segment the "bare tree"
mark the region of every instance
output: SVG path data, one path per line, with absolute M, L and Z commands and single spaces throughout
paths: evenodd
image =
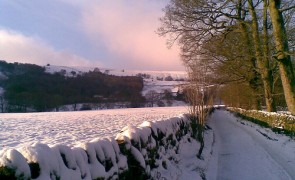
M 186 92 L 187 100 L 190 105 L 189 110 L 191 115 L 192 125 L 195 137 L 197 139 L 200 141 L 201 145 L 198 155 L 200 158 L 204 145 L 204 130 L 206 117 L 207 117 L 210 110 L 213 105 L 213 95 L 210 90 L 212 87 L 212 82 L 208 79 L 210 73 L 208 65 L 199 59 L 199 61 L 192 61 L 195 63 L 188 63 L 184 65 L 186 65 L 190 83 L 188 85 L 186 88 Z
M 155 90 L 152 90 L 148 91 L 145 95 L 146 98 L 151 107 L 153 107 L 155 103 L 159 100 L 159 95 Z
M 295 8 L 294 3 L 292 6 L 285 9 L 281 9 L 281 0 L 269 0 L 269 3 L 268 7 L 270 14 L 271 20 L 273 27 L 273 34 L 275 39 L 276 49 L 276 53 L 274 56 L 276 59 L 278 63 L 280 72 L 280 75 L 284 91 L 286 101 L 288 108 L 289 111 L 294 115 L 295 115 L 295 79 L 294 72 L 291 60 L 289 48 L 288 43 L 288 38 L 285 26 L 283 12 Z

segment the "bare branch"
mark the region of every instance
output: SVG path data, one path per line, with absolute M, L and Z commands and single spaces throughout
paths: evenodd
M 281 12 L 287 11 L 293 9 L 295 9 L 295 5 L 289 7 L 288 8 L 280 9 L 278 10 Z

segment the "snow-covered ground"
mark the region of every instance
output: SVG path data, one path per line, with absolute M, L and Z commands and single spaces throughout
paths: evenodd
M 165 89 L 171 90 L 172 93 L 174 93 L 174 96 L 180 89 L 181 91 L 181 85 L 185 84 L 185 82 L 175 81 L 159 81 L 148 79 L 149 80 L 144 80 L 144 87 L 142 93 L 144 95 L 150 91 L 153 90 L 157 92 L 158 93 L 163 93 Z
M 217 179 L 246 179 L 279 179 L 284 180 L 291 179 L 295 179 L 295 140 L 283 135 L 273 133 L 270 129 L 264 128 L 245 120 L 243 120 L 226 111 L 216 110 L 208 120 L 208 124 L 212 129 L 208 128 L 205 132 L 205 146 L 201 159 L 196 158 L 196 154 L 200 146 L 198 142 L 193 141 L 187 142 L 189 138 L 185 138 L 184 141 L 180 141 L 178 153 L 167 153 L 160 156 L 163 161 L 171 158 L 176 160 L 177 164 L 168 162 L 166 170 L 161 165 L 157 170 L 161 174 L 159 178 L 164 177 L 170 179 Z M 153 108 L 131 109 L 108 110 L 75 112 L 39 113 L 15 114 L 0 114 L 0 150 L 8 147 L 17 148 L 37 142 L 45 143 L 51 146 L 58 144 L 62 144 L 72 147 L 84 143 L 91 142 L 93 139 L 105 137 L 113 137 L 120 132 L 121 129 L 127 125 L 133 125 L 137 126 L 144 121 L 153 121 L 164 120 L 178 115 L 187 112 L 187 107 L 168 107 L 164 108 Z M 146 131 L 138 132 L 143 135 Z M 157 126 L 163 125 L 163 121 Z
M 148 108 L 123 109 L 91 111 L 67 112 L 57 112 L 35 113 L 8 113 L 0 114 L 0 150 L 5 147 L 17 147 L 38 142 L 44 143 L 49 145 L 62 144 L 70 146 L 74 146 L 82 142 L 87 142 L 95 138 L 112 137 L 116 135 L 125 125 L 138 125 L 145 121 L 155 121 L 177 116 L 183 113 L 187 113 L 187 107 L 181 107 Z
M 208 123 L 212 128 L 214 133 L 215 141 L 213 148 L 213 156 L 211 157 L 211 161 L 206 173 L 208 179 L 230 179 L 249 180 L 249 179 L 288 180 L 295 179 L 295 141 L 290 138 L 283 135 L 273 133 L 270 129 L 264 128 L 250 122 L 241 119 L 228 112 L 217 110 L 212 116 Z

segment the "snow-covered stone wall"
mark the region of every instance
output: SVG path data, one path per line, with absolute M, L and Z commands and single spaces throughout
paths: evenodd
M 121 174 L 128 169 L 126 157 L 120 153 L 119 147 L 117 143 L 114 139 L 101 139 L 80 145 L 81 147 L 70 148 L 64 145 L 58 145 L 50 147 L 44 144 L 38 144 L 28 147 L 23 147 L 19 149 L 7 149 L 0 152 L 0 179 L 6 176 L 14 176 L 20 179 L 72 179 L 70 180 L 79 179 L 90 179 L 105 178 L 107 179 L 111 177 L 117 178 Z
M 280 130 L 284 131 L 284 133 L 288 135 L 295 136 L 295 116 L 288 114 L 279 113 L 253 110 L 247 110 L 239 108 L 229 107 L 227 107 L 228 110 L 236 113 L 240 116 L 249 120 L 250 120 L 255 123 L 262 125 L 266 127 L 269 127 L 276 131 L 280 131 Z
M 145 122 L 136 127 L 132 126 L 127 126 L 114 138 L 94 139 L 93 141 L 81 144 L 77 147 L 71 148 L 65 145 L 57 145 L 50 147 L 44 144 L 34 144 L 33 146 L 23 147 L 16 149 L 5 149 L 0 151 L 0 179 L 6 179 L 10 177 L 15 177 L 21 179 L 82 179 L 153 179 L 169 177 L 164 174 L 169 172 L 171 178 L 171 170 L 179 160 L 179 154 L 185 154 L 189 150 L 183 148 L 182 144 L 194 144 L 193 154 L 198 152 L 198 143 L 192 138 L 191 121 L 184 115 L 181 116 L 162 121 L 152 122 Z

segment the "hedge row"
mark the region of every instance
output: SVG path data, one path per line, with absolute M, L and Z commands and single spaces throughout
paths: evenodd
M 254 110 L 247 110 L 239 108 L 229 107 L 227 107 L 227 111 L 228 110 L 235 113 L 239 116 L 243 118 L 251 121 L 262 126 L 270 128 L 274 131 L 276 132 L 283 133 L 292 137 L 294 137 L 295 135 L 295 116 L 287 114 L 271 112 L 260 111 Z

